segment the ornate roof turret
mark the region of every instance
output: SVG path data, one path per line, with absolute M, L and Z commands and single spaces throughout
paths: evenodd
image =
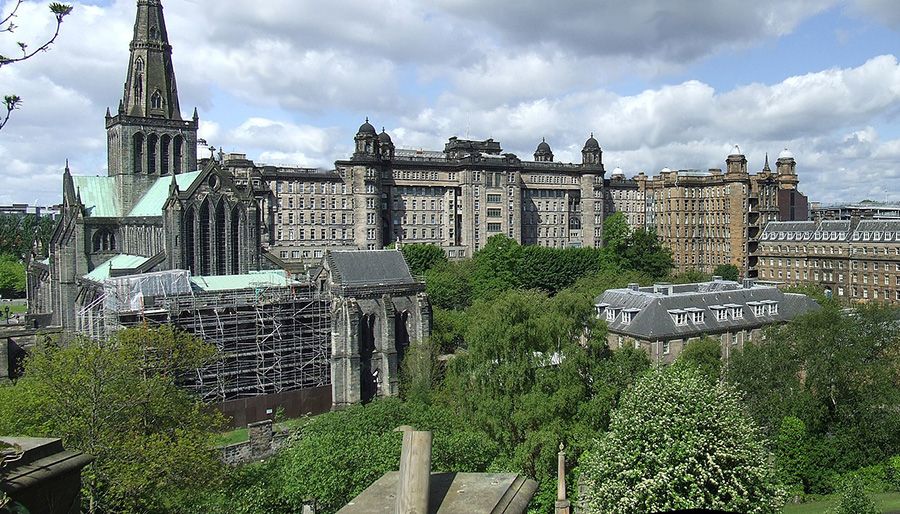
M 548 144 L 544 138 L 542 138 L 542 142 L 538 145 L 536 150 L 534 154 L 534 160 L 538 162 L 553 162 L 553 154 L 549 144 Z
M 358 133 L 359 135 L 366 134 L 370 134 L 375 135 L 376 131 L 375 127 L 369 123 L 369 119 L 370 118 L 366 117 L 365 122 L 359 128 Z
M 583 148 L 583 151 L 587 150 L 591 150 L 600 149 L 600 146 L 597 140 L 594 137 L 592 132 L 590 136 L 586 141 Z
M 589 167 L 600 168 L 602 173 L 602 151 L 598 142 L 591 133 L 589 138 L 586 141 L 582 150 L 582 164 Z
M 763 170 L 765 172 L 771 172 L 771 170 L 768 159 L 768 153 L 766 153 L 765 156 L 765 162 Z
M 382 131 L 378 136 L 378 139 L 380 143 L 391 143 L 392 141 L 390 136 L 385 130 L 383 126 Z

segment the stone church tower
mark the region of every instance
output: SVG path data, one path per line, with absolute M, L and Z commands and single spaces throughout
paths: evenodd
M 106 126 L 108 134 L 108 175 L 116 178 L 120 195 L 120 212 L 128 212 L 160 176 L 195 171 L 197 167 L 196 147 L 197 143 L 198 115 L 195 107 L 192 119 L 182 120 L 172 60 L 172 48 L 169 43 L 163 15 L 163 8 L 159 0 L 138 0 L 133 39 L 130 45 L 130 57 L 123 97 L 115 115 L 106 114 Z

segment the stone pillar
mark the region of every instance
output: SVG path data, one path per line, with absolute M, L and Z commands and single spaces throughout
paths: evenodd
M 248 435 L 250 446 L 251 458 L 254 460 L 261 460 L 267 458 L 272 455 L 273 429 L 271 420 L 265 420 L 253 423 L 248 425 Z
M 560 445 L 560 451 L 558 454 L 558 493 L 557 500 L 555 503 L 555 514 L 570 514 L 570 503 L 566 498 L 565 465 L 565 454 L 563 451 L 564 447 L 562 443 Z

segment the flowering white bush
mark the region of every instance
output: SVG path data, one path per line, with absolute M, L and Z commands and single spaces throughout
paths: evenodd
M 627 392 L 611 417 L 610 428 L 582 458 L 581 473 L 587 487 L 585 505 L 591 513 L 644 513 L 693 508 L 704 508 L 746 513 L 777 513 L 781 511 L 783 495 L 758 428 L 742 411 L 737 396 L 725 385 L 708 383 L 686 367 L 677 366 L 652 371 Z

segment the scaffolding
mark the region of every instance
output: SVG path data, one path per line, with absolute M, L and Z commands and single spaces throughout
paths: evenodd
M 219 357 L 214 363 L 183 378 L 183 384 L 207 401 L 218 402 L 278 393 L 330 384 L 330 338 L 331 330 L 330 301 L 311 284 L 273 285 L 269 283 L 251 283 L 248 288 L 213 291 L 191 290 L 189 274 L 182 270 L 187 284 L 178 276 L 163 276 L 147 279 L 148 274 L 107 280 L 102 294 L 80 313 L 82 330 L 89 329 L 92 337 L 125 327 L 171 325 L 192 333 L 219 350 Z M 102 305 L 102 315 L 97 315 L 97 305 Z M 163 275 L 177 272 L 159 272 Z

